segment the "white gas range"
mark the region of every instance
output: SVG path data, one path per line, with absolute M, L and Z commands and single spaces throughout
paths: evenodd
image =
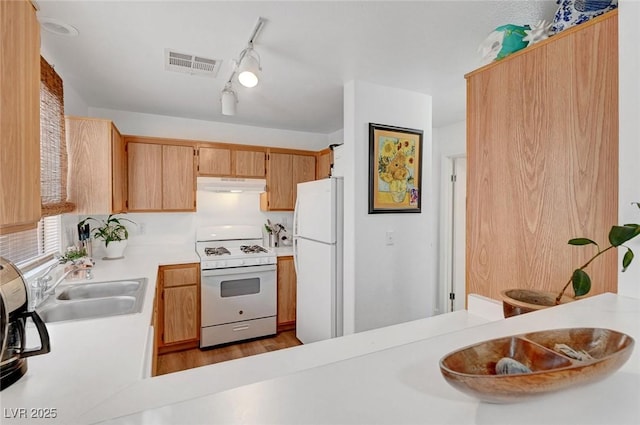
M 196 235 L 196 250 L 201 260 L 201 348 L 257 337 L 276 334 L 277 297 L 276 290 L 276 271 L 277 255 L 270 249 L 262 246 L 262 230 L 260 226 L 232 225 L 228 226 L 211 226 L 199 228 Z

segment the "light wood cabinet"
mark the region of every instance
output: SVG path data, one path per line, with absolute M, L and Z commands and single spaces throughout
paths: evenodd
M 103 214 L 118 213 L 125 210 L 126 166 L 126 159 L 123 139 L 119 131 L 111 121 L 101 119 L 67 116 L 65 120 L 65 128 L 68 159 L 68 167 L 67 188 L 68 200 L 76 205 L 76 214 Z
M 162 266 L 159 269 L 158 281 L 156 343 L 160 354 L 172 351 L 194 348 L 199 345 L 200 333 L 200 276 L 199 263 L 189 264 Z
M 195 151 L 194 146 L 146 143 L 127 140 L 126 147 L 127 152 L 128 178 L 127 182 L 128 192 L 127 207 L 128 211 L 195 211 L 195 174 L 194 163 Z
M 198 150 L 198 176 L 228 177 L 251 178 L 264 178 L 266 170 L 265 168 L 266 152 L 261 150 L 234 145 L 224 145 L 220 144 L 212 147 L 204 146 L 200 146 Z
M 559 292 L 576 268 L 583 264 L 594 252 L 586 247 L 573 247 L 566 244 L 570 238 L 585 237 L 605 243 L 610 227 L 617 223 L 618 189 L 618 83 L 617 12 L 612 12 L 587 22 L 467 75 L 467 216 L 466 267 L 467 291 L 500 300 L 500 290 L 511 288 L 532 288 Z M 590 294 L 617 291 L 617 255 L 613 252 L 589 267 L 593 285 Z
M 240 150 L 234 150 L 234 160 L 235 176 L 239 177 L 258 178 L 264 178 L 266 174 L 266 152 L 262 151 Z
M 231 176 L 231 148 L 199 147 L 198 170 L 198 175 L 205 176 Z
M 295 272 L 293 256 L 282 256 L 277 258 L 277 327 L 278 331 L 294 329 L 296 320 L 296 272 Z
M 0 24 L 2 36 L 0 38 L 0 61 L 2 68 L 0 75 L 0 108 L 2 116 L 0 120 L 0 193 L 0 234 L 34 228 L 41 216 L 40 177 L 40 29 L 34 8 L 29 1 L 0 1 Z
M 296 197 L 297 184 L 302 182 L 315 180 L 315 155 L 310 152 L 309 154 L 293 153 L 288 153 L 285 151 L 272 151 L 268 153 L 267 166 L 267 191 L 261 195 L 261 210 L 279 210 L 290 211 L 294 209 Z
M 330 177 L 331 173 L 331 169 L 333 154 L 332 149 L 328 148 L 317 153 L 316 180 Z
M 194 158 L 194 147 L 182 146 L 162 145 L 162 151 L 163 165 L 162 169 L 163 173 L 162 209 L 165 211 L 177 211 L 188 210 L 195 211 L 195 181 Z

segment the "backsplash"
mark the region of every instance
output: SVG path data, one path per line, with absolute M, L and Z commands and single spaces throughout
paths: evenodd
M 211 225 L 246 224 L 262 226 L 264 234 L 264 225 L 268 219 L 275 223 L 282 223 L 289 231 L 292 224 L 293 212 L 264 212 L 259 209 L 259 193 L 221 193 L 197 191 L 197 213 L 128 213 L 124 216 L 137 224 L 125 223 L 129 231 L 129 245 L 181 244 L 190 244 L 195 242 L 196 227 Z M 62 218 L 63 234 L 62 246 L 67 247 L 77 240 L 77 223 L 86 217 L 85 215 L 71 214 L 66 214 Z M 92 215 L 92 217 L 103 219 L 106 215 Z

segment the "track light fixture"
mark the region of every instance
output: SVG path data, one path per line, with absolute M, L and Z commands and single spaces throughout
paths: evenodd
M 247 46 L 240 54 L 238 60 L 234 62 L 233 70 L 221 94 L 221 100 L 222 114 L 231 116 L 235 114 L 238 101 L 237 94 L 233 89 L 232 83 L 237 74 L 239 84 L 250 89 L 258 84 L 261 70 L 260 57 L 254 48 L 254 42 L 258 34 L 265 22 L 263 18 L 259 17 L 249 39 Z
M 232 85 L 229 81 L 225 86 L 224 90 L 222 91 L 221 98 L 222 114 L 224 115 L 231 116 L 235 115 L 236 111 L 237 99 L 237 95 L 233 89 Z
M 254 50 L 252 42 L 250 42 L 247 48 L 241 53 L 241 57 L 238 68 L 238 80 L 244 87 L 251 88 L 257 86 L 259 79 L 259 72 L 261 71 L 260 62 L 260 58 L 257 52 Z

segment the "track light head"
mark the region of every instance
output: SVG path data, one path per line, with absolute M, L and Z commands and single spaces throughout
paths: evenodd
M 250 88 L 255 87 L 258 83 L 260 70 L 261 72 L 260 60 L 259 56 L 250 43 L 250 45 L 243 52 L 238 69 L 238 81 L 245 87 Z
M 236 106 L 238 102 L 236 94 L 231 85 L 228 83 L 222 92 L 221 97 L 221 107 L 223 115 L 232 116 L 236 114 Z

